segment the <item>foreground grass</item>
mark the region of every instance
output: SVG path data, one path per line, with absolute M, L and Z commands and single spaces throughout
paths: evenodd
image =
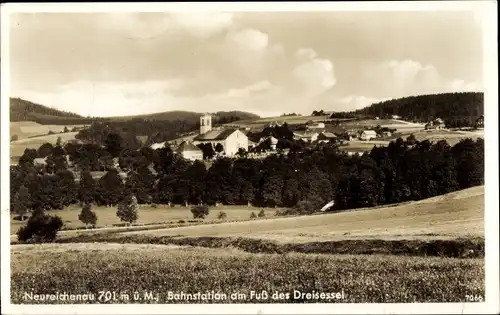
M 464 302 L 466 294 L 484 295 L 484 259 L 460 259 L 428 257 L 411 257 L 372 255 L 347 256 L 292 254 L 249 254 L 234 250 L 215 250 L 195 248 L 175 248 L 147 245 L 142 248 L 123 246 L 107 246 L 103 244 L 87 244 L 79 247 L 68 244 L 66 249 L 54 250 L 64 245 L 12 246 L 11 303 L 70 303 L 62 301 L 35 301 L 23 298 L 26 291 L 36 294 L 50 294 L 66 292 L 72 294 L 94 293 L 97 299 L 100 291 L 116 292 L 117 298 L 107 303 L 300 303 L 315 302 L 330 303 L 447 302 Z M 168 291 L 175 293 L 205 293 L 211 291 L 227 294 L 227 300 L 173 300 L 168 298 Z M 293 290 L 304 292 L 344 292 L 343 298 L 326 300 L 310 299 L 294 299 Z M 250 292 L 268 292 L 268 299 L 257 300 Z M 159 297 L 158 301 L 143 299 L 145 291 Z M 272 299 L 274 292 L 285 293 L 284 299 Z M 246 298 L 230 299 L 232 293 L 246 294 Z M 139 292 L 142 300 L 133 301 L 133 292 Z M 129 295 L 130 301 L 120 300 L 123 292 Z

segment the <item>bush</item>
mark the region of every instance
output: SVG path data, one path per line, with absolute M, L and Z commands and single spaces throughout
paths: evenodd
M 51 216 L 43 214 L 38 214 L 31 217 L 30 218 L 25 226 L 20 228 L 17 232 L 18 241 L 23 242 L 34 242 L 39 243 L 48 242 L 52 242 L 55 240 L 57 233 L 63 226 L 63 222 L 59 216 Z
M 15 141 L 19 140 L 19 136 L 15 134 L 14 133 L 11 137 L 11 141 Z
M 209 213 L 209 209 L 207 205 L 199 205 L 201 206 L 196 206 L 192 208 L 191 209 L 192 214 L 194 219 L 199 219 L 197 218 L 204 219 Z
M 258 217 L 263 218 L 261 217 L 265 217 L 266 213 L 265 215 L 265 212 L 263 208 L 258 214 Z
M 157 204 L 153 204 L 155 203 L 151 204 L 152 209 L 153 208 L 157 208 L 158 207 Z
M 180 220 L 177 222 L 182 224 L 186 222 L 183 220 Z
M 298 202 L 295 208 L 298 213 L 301 214 L 310 214 L 318 210 L 314 203 L 312 201 L 306 200 L 302 200 Z
M 225 213 L 226 212 L 220 211 L 217 217 L 219 218 L 217 219 L 223 220 L 227 218 L 227 214 Z
M 250 216 L 250 219 L 254 219 L 258 217 L 256 215 L 253 211 Z

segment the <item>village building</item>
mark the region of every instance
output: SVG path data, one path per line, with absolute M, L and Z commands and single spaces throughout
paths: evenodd
M 377 133 L 373 130 L 365 130 L 361 133 L 360 138 L 360 139 L 365 141 L 369 141 L 373 139 L 377 138 Z
M 403 117 L 396 115 L 392 115 L 392 119 L 400 119 Z
M 322 143 L 326 143 L 331 141 L 334 140 L 334 141 L 337 140 L 337 136 L 334 134 L 330 132 L 323 132 L 318 135 L 317 141 Z
M 299 132 L 294 132 L 294 140 L 302 140 L 306 142 L 312 142 L 316 141 L 319 135 L 319 133 L 314 131 L 306 131 L 301 133 Z
M 306 124 L 306 128 L 312 130 L 320 129 L 324 129 L 325 128 L 325 124 L 322 122 L 316 122 L 310 121 Z
M 195 160 L 202 160 L 203 158 L 203 151 L 195 145 L 192 143 L 187 141 L 183 141 L 175 150 L 175 152 L 182 155 L 185 159 L 194 161 Z
M 214 149 L 218 144 L 222 144 L 224 156 L 233 157 L 238 151 L 241 148 L 248 150 L 248 138 L 245 133 L 238 129 L 232 128 L 226 128 L 212 129 L 212 122 L 211 115 L 207 114 L 200 117 L 200 134 L 194 138 L 192 143 L 196 146 L 200 144 L 205 144 L 210 143 Z
M 279 122 L 276 121 L 272 122 L 267 126 L 272 128 L 276 127 L 280 127 L 283 125 Z
M 476 127 L 479 128 L 484 128 L 484 115 L 481 115 L 476 121 Z
M 437 118 L 435 119 L 430 121 L 424 126 L 425 130 L 438 130 L 443 129 L 445 128 L 445 124 L 443 120 L 439 118 Z

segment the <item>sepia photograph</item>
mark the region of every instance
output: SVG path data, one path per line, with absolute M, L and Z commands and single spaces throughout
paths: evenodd
M 495 1 L 413 2 L 352 2 L 299 3 L 148 3 L 2 4 L 2 151 L 2 314 L 159 314 L 166 313 L 243 314 L 426 313 L 431 312 L 498 313 L 498 96 L 497 5 Z

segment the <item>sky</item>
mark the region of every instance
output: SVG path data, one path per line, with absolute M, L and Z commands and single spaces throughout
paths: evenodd
M 37 103 L 86 116 L 115 116 L 144 114 L 174 110 L 205 112 L 240 110 L 252 112 L 264 117 L 290 113 L 310 114 L 313 110 L 346 111 L 358 109 L 383 100 L 413 95 L 483 90 L 483 46 L 480 20 L 475 13 L 463 11 L 318 12 L 211 12 L 130 13 L 15 13 L 10 16 L 10 81 L 11 97 L 18 97 Z

